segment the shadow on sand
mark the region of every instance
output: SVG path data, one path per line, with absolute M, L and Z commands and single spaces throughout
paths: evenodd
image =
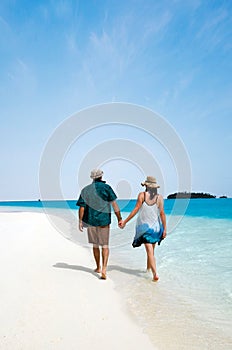
M 98 276 L 98 274 L 93 270 L 87 267 L 78 265 L 71 265 L 63 262 L 59 262 L 54 265 L 53 266 L 53 267 L 58 268 L 69 269 L 79 271 L 83 271 L 91 274 L 95 276 Z M 118 271 L 123 273 L 132 275 L 137 276 L 141 276 L 141 273 L 145 272 L 142 270 L 135 269 L 131 269 L 116 265 L 108 265 L 107 271 Z

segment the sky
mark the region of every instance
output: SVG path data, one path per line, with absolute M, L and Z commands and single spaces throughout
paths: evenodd
M 87 121 L 79 112 L 100 104 L 119 103 L 138 105 L 159 115 L 175 132 L 182 143 L 191 164 L 191 191 L 204 192 L 232 197 L 232 165 L 231 161 L 232 135 L 232 2 L 216 0 L 129 0 L 125 1 L 107 0 L 58 0 L 34 1 L 0 0 L 0 95 L 1 145 L 0 200 L 33 200 L 41 197 L 39 175 L 41 162 L 46 146 L 58 129 L 72 116 L 77 115 L 80 125 L 84 126 Z M 160 190 L 164 196 L 179 190 L 187 190 L 178 186 L 178 170 L 169 150 L 148 133 L 154 122 L 151 116 L 145 131 L 129 125 L 115 124 L 114 115 L 109 114 L 109 125 L 97 127 L 82 134 L 76 129 L 76 140 L 69 145 L 61 165 L 59 178 L 64 198 L 75 199 L 79 194 L 81 185 L 78 179 L 88 155 L 105 142 L 113 157 L 102 160 L 101 164 L 94 164 L 94 156 L 89 163 L 89 168 L 103 167 L 105 178 L 115 189 L 120 197 L 136 197 L 141 188 L 140 183 L 146 175 L 154 175 L 162 186 Z M 137 158 L 131 160 L 125 146 L 125 156 L 116 157 L 114 140 L 119 146 L 120 140 L 133 143 L 151 154 L 151 163 L 154 157 L 157 164 L 157 174 L 149 174 L 143 167 L 140 151 Z M 47 177 L 52 181 L 52 172 L 47 171 Z M 90 181 L 89 174 L 86 174 L 86 184 Z M 133 115 L 130 120 L 133 125 Z

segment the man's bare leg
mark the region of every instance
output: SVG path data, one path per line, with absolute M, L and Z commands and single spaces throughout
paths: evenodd
M 93 245 L 93 254 L 95 259 L 96 265 L 96 269 L 94 271 L 99 273 L 101 272 L 100 259 L 100 251 L 99 246 L 95 245 Z
M 108 260 L 109 254 L 109 250 L 108 246 L 103 246 L 102 249 L 102 274 L 101 278 L 104 279 L 106 279 L 106 272 Z

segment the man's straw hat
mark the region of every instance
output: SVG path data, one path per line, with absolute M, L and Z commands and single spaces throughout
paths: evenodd
M 94 169 L 91 171 L 90 178 L 95 179 L 102 177 L 103 173 L 103 171 L 99 169 Z

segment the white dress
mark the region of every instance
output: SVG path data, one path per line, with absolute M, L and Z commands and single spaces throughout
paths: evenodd
M 141 246 L 141 244 L 145 243 L 149 243 L 153 244 L 158 242 L 159 245 L 162 239 L 163 230 L 163 226 L 160 217 L 160 213 L 159 208 L 157 203 L 159 194 L 155 196 L 154 201 L 152 201 L 148 204 L 146 201 L 146 192 L 145 195 L 145 199 L 139 211 L 136 224 L 136 233 L 132 245 L 133 247 L 137 247 Z

